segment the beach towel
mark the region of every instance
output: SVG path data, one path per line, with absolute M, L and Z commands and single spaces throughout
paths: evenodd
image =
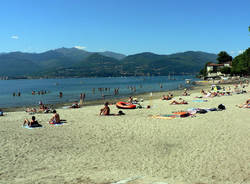
M 197 113 L 204 114 L 208 112 L 206 109 L 199 109 L 197 112 Z
M 153 115 L 152 118 L 159 119 L 168 119 L 168 120 L 176 118 L 176 115 L 172 114 L 167 114 L 165 115 Z
M 21 127 L 28 129 L 32 129 L 41 128 L 43 126 L 31 127 L 27 126 L 29 125 L 25 125 Z
M 56 126 L 60 126 L 64 124 L 64 122 L 59 122 L 61 123 L 48 123 L 51 125 Z
M 207 102 L 207 100 L 192 100 L 192 102 Z
M 174 112 L 174 114 L 178 115 L 180 117 L 187 117 L 191 114 L 189 112 L 185 111 L 181 111 L 179 112 Z

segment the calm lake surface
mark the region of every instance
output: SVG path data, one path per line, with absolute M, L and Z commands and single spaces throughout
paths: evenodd
M 135 95 L 140 93 L 161 91 L 165 91 L 177 89 L 179 85 L 185 86 L 185 79 L 192 79 L 193 81 L 198 80 L 193 76 L 175 76 L 170 80 L 168 76 L 146 77 L 123 77 L 101 78 L 78 78 L 56 79 L 44 79 L 22 80 L 0 80 L 0 107 L 14 107 L 31 106 L 38 105 L 39 101 L 41 101 L 46 104 L 55 104 L 68 102 L 79 101 L 80 93 L 86 93 L 86 101 L 102 99 L 103 94 L 107 98 L 114 98 L 114 89 L 119 87 L 119 94 L 115 96 L 116 97 L 123 97 L 131 95 Z M 97 88 L 110 88 L 110 90 L 100 92 Z M 38 95 L 37 91 L 43 91 L 41 90 L 49 92 L 43 95 Z M 136 87 L 136 92 L 131 92 L 130 86 Z M 16 93 L 20 92 L 22 96 L 13 96 L 13 93 Z M 63 92 L 63 97 L 59 99 L 59 92 Z M 32 95 L 32 91 L 36 91 L 36 94 L 37 95 Z M 93 93 L 93 87 L 95 90 Z M 160 87 L 162 84 L 162 88 Z

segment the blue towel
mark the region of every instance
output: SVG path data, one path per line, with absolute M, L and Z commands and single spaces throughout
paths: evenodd
M 23 125 L 25 126 L 21 126 L 24 128 L 29 129 L 41 128 L 43 126 L 35 127 L 30 127 L 27 125 Z
M 192 100 L 192 102 L 207 102 L 207 100 Z

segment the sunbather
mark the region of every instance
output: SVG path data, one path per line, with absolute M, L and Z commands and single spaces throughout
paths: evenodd
M 71 107 L 72 108 L 80 108 L 79 104 L 77 103 L 79 102 L 74 102 Z
M 28 108 L 27 107 L 26 112 L 32 113 L 36 113 L 37 112 L 36 108 Z
M 237 107 L 242 108 L 250 108 L 250 99 L 248 99 L 244 104 L 236 105 Z
M 110 109 L 108 105 L 110 104 L 107 102 L 104 104 L 104 109 L 103 107 L 100 111 L 100 115 L 110 115 Z
M 26 124 L 30 127 L 41 127 L 41 126 L 36 120 L 35 116 L 32 116 L 32 118 L 30 122 L 28 119 L 25 119 L 23 125 L 24 127 Z
M 54 110 L 53 113 L 54 114 L 52 118 L 50 119 L 49 123 L 52 124 L 57 124 L 61 123 L 59 114 L 55 111 L 57 110 Z
M 179 102 L 174 100 L 169 104 L 171 105 L 175 105 L 184 104 L 188 104 L 188 102 L 184 100 L 183 100 Z
M 187 89 L 184 89 L 184 91 L 182 95 L 185 96 L 190 96 L 190 95 L 187 91 Z
M 164 95 L 163 95 L 161 99 L 162 100 L 171 100 L 173 98 L 171 96 L 167 95 L 168 96 Z

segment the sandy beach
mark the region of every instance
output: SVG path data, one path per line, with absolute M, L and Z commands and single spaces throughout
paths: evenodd
M 145 100 L 142 105 L 152 105 L 151 109 L 122 110 L 127 115 L 121 116 L 99 116 L 99 111 L 104 105 L 89 106 L 78 109 L 57 109 L 62 119 L 66 120 L 65 124 L 58 126 L 47 124 L 53 114 L 35 114 L 36 118 L 43 126 L 42 128 L 28 129 L 21 127 L 25 118 L 31 119 L 31 115 L 21 111 L 15 112 L 7 112 L 0 120 L 0 184 L 21 184 L 54 184 L 58 183 L 69 184 L 105 184 L 118 183 L 122 180 L 127 180 L 129 184 L 156 184 L 162 182 L 170 184 L 245 184 L 250 183 L 250 110 L 236 107 L 235 105 L 244 103 L 250 97 L 249 93 L 211 98 L 207 98 L 208 102 L 193 102 L 195 96 L 200 96 L 199 89 L 191 91 L 191 96 L 181 97 L 190 103 L 186 105 L 170 105 L 170 101 L 163 101 L 159 99 Z M 162 115 L 190 108 L 209 108 L 218 107 L 219 104 L 224 104 L 227 110 L 221 111 L 209 112 L 205 114 L 197 114 L 193 117 L 167 119 L 153 119 L 151 115 Z M 119 111 L 114 105 L 110 105 L 111 113 L 115 113 Z M 179 95 L 173 99 L 178 100 Z

